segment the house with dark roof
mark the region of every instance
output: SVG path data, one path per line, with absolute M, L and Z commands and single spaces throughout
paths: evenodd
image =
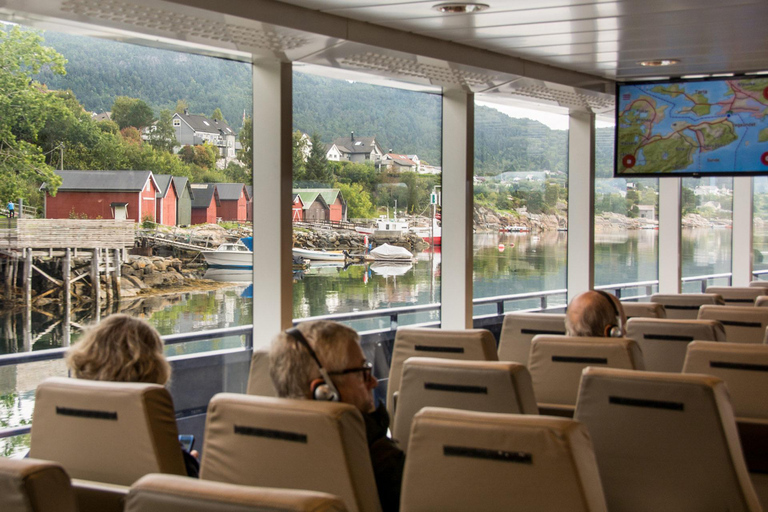
M 308 221 L 311 220 L 325 220 L 333 222 L 347 221 L 347 205 L 339 189 L 294 189 L 293 192 L 299 196 L 303 204 L 303 219 Z
M 215 185 L 217 190 L 219 203 L 217 210 L 217 216 L 223 221 L 247 222 L 247 208 L 250 197 L 244 183 L 216 183 Z
M 177 193 L 171 175 L 155 175 L 155 179 L 160 189 L 156 198 L 156 222 L 160 224 L 172 226 L 176 225 L 177 219 L 176 211 L 177 207 Z
M 216 184 L 210 183 L 208 184 L 193 184 L 191 187 L 194 196 L 191 203 L 191 224 L 195 225 L 208 223 L 213 224 L 217 224 L 217 211 L 219 202 Z
M 65 171 L 55 171 L 63 180 L 55 196 L 50 195 L 46 189 L 44 208 L 46 218 L 62 218 L 79 217 L 123 220 L 128 219 L 140 222 L 148 218 L 154 221 L 156 217 L 156 198 L 160 189 L 151 171 L 127 171 L 123 170 L 89 171 Z M 45 190 L 47 185 L 43 184 L 40 189 Z
M 230 128 L 226 122 L 213 120 L 201 115 L 192 115 L 185 109 L 184 113 L 174 113 L 172 120 L 177 142 L 182 146 L 188 145 L 193 146 L 208 142 L 219 149 L 219 158 L 232 159 L 236 158 L 236 133 Z
M 372 161 L 377 165 L 380 161 L 384 153 L 374 137 L 365 137 L 355 136 L 354 132 L 351 132 L 349 137 L 341 137 L 334 140 L 328 150 L 327 157 L 330 160 L 336 158 L 333 152 L 338 151 L 341 156 L 338 160 L 345 160 L 353 162 L 359 162 Z
M 177 193 L 176 214 L 176 225 L 181 226 L 186 226 L 191 225 L 191 210 L 192 200 L 194 195 L 189 180 L 185 177 L 180 177 L 174 176 L 173 179 L 174 187 Z

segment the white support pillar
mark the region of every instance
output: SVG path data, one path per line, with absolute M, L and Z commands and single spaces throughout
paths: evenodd
M 472 214 L 474 139 L 474 96 L 458 90 L 445 90 L 443 95 L 442 166 L 442 228 L 441 323 L 443 329 L 462 329 L 471 328 L 473 324 L 472 304 L 473 294 L 472 282 L 473 264 Z
M 753 177 L 734 177 L 733 203 L 732 255 L 732 286 L 747 286 L 752 279 L 753 259 Z
M 254 267 L 253 305 L 253 340 L 254 348 L 266 347 L 278 332 L 292 325 L 292 258 L 291 254 L 292 236 L 291 211 L 292 167 L 291 141 L 292 117 L 292 64 L 273 61 L 253 63 L 253 185 L 254 195 L 260 199 L 253 201 L 254 248 L 253 263 Z
M 569 134 L 568 157 L 569 161 L 568 192 L 567 298 L 568 302 L 577 295 L 594 287 L 594 195 L 595 173 L 595 114 L 580 112 L 571 112 L 569 116 Z
M 658 265 L 659 293 L 672 294 L 680 293 L 682 289 L 681 246 L 681 191 L 682 183 L 680 178 L 673 178 L 661 177 L 659 181 L 659 258 Z

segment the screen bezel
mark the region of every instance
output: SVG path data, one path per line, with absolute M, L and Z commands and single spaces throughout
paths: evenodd
M 768 166 L 765 170 L 745 171 L 737 171 L 693 172 L 683 171 L 642 173 L 624 172 L 618 173 L 618 139 L 620 110 L 619 105 L 619 99 L 622 87 L 631 86 L 707 82 L 721 82 L 733 80 L 754 79 L 768 80 L 768 75 L 746 74 L 735 74 L 731 76 L 714 76 L 695 78 L 672 78 L 661 80 L 642 80 L 616 83 L 616 98 L 614 134 L 613 169 L 613 178 L 689 178 L 755 176 L 763 176 L 768 175 Z

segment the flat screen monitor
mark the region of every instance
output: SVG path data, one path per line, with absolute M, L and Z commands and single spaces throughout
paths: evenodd
M 614 172 L 615 177 L 722 176 L 768 174 L 768 76 L 732 76 L 723 78 L 623 83 L 617 85 Z

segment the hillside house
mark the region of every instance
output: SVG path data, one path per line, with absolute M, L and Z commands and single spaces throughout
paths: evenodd
M 224 221 L 246 222 L 248 205 L 250 198 L 244 183 L 215 183 L 218 195 L 218 200 L 217 217 Z
M 183 114 L 174 113 L 172 120 L 177 142 L 182 146 L 188 145 L 193 146 L 208 142 L 218 148 L 219 156 L 227 161 L 236 158 L 236 135 L 226 122 L 212 120 L 200 115 L 190 115 L 186 109 Z
M 349 137 L 341 137 L 334 140 L 331 146 L 332 150 L 334 145 L 340 154 L 339 160 L 345 160 L 353 162 L 359 162 L 372 161 L 376 165 L 380 164 L 383 153 L 382 149 L 376 141 L 374 137 L 363 137 L 355 136 L 353 131 Z
M 177 202 L 178 196 L 171 175 L 154 175 L 159 188 L 160 189 L 156 197 L 156 221 L 160 224 L 172 226 L 176 225 L 177 221 Z
M 177 194 L 176 225 L 181 226 L 187 226 L 191 225 L 191 207 L 194 194 L 193 195 L 191 184 L 187 178 L 183 177 L 173 177 L 174 186 Z
M 326 159 L 329 161 L 341 161 L 343 157 L 341 152 L 336 144 L 327 144 L 326 147 Z
M 304 220 L 325 220 L 333 222 L 345 222 L 347 219 L 347 205 L 339 189 L 294 189 L 294 193 L 299 195 L 303 205 L 303 216 Z
M 383 156 L 381 162 L 382 168 L 386 168 L 388 171 L 397 173 L 410 171 L 411 172 L 418 172 L 419 168 L 418 157 L 413 155 L 416 160 L 412 159 L 410 155 L 388 153 Z
M 191 204 L 191 224 L 195 225 L 208 223 L 213 224 L 217 223 L 219 201 L 216 184 L 208 183 L 210 184 L 193 184 L 192 187 L 193 196 Z
M 637 205 L 638 211 L 638 217 L 652 221 L 655 220 L 655 205 Z
M 46 218 L 56 219 L 78 217 L 124 220 L 128 219 L 140 222 L 146 219 L 156 220 L 156 198 L 160 189 L 151 171 L 65 171 L 55 171 L 63 179 L 55 197 L 51 196 L 46 189 L 44 208 Z M 42 184 L 41 190 L 45 190 L 46 185 Z

